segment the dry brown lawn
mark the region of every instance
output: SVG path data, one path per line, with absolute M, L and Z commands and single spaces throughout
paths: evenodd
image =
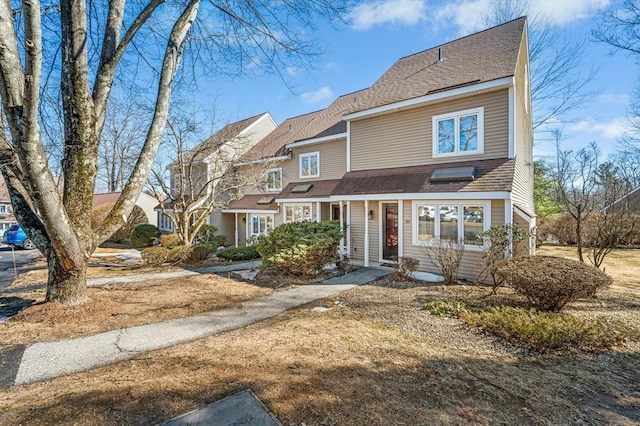
M 337 297 L 302 307 L 245 328 L 139 356 L 131 360 L 74 375 L 0 391 L 0 424 L 67 424 L 90 425 L 154 424 L 210 403 L 249 386 L 284 425 L 428 425 L 451 424 L 604 424 L 631 425 L 640 423 L 640 345 L 634 341 L 609 352 L 597 354 L 534 355 L 466 329 L 458 319 L 435 317 L 420 309 L 426 300 L 453 298 L 488 304 L 510 296 L 508 289 L 489 297 L 489 289 L 470 286 L 421 286 L 404 289 L 371 284 L 343 293 Z M 633 293 L 636 276 L 615 283 L 626 291 L 611 290 L 601 297 L 572 305 L 571 312 L 583 315 L 625 315 L 640 326 L 640 301 Z M 639 250 L 620 268 L 635 267 L 640 259 Z M 115 285 L 100 296 L 115 301 L 111 294 L 124 296 Z M 320 304 L 331 309 L 324 314 L 311 310 Z M 156 283 L 155 296 L 162 294 L 164 284 Z M 231 281 L 228 286 L 256 287 Z M 10 321 L 0 328 L 12 326 Z

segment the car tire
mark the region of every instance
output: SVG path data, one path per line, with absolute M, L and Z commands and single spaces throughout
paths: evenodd
M 22 248 L 24 249 L 31 250 L 37 248 L 29 238 L 26 238 L 22 243 Z

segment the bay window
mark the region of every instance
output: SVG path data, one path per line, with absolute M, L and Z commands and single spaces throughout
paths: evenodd
M 285 206 L 284 213 L 284 223 L 298 222 L 312 219 L 311 212 L 311 204 L 290 204 Z
M 462 242 L 469 246 L 484 244 L 481 235 L 490 225 L 489 217 L 490 203 L 465 202 L 459 203 L 444 202 L 414 201 L 413 206 L 413 245 L 426 245 L 433 240 L 438 239 Z

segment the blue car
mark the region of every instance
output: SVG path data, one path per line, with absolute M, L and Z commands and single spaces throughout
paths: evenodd
M 3 243 L 9 245 L 19 247 L 30 250 L 36 248 L 32 241 L 28 237 L 20 225 L 16 224 L 12 224 L 4 233 L 3 238 Z

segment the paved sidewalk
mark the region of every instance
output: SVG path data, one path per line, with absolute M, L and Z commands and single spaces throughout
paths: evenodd
M 205 267 L 171 272 L 122 276 L 87 279 L 87 287 L 101 286 L 110 284 L 129 283 L 141 282 L 146 280 L 167 279 L 187 277 L 196 275 L 247 270 L 261 267 L 261 261 L 257 260 L 252 262 L 245 262 L 225 265 Z
M 25 348 L 19 361 L 19 354 L 14 354 L 13 367 L 6 371 L 16 371 L 15 378 L 7 377 L 3 380 L 5 386 L 24 384 L 57 377 L 132 358 L 142 353 L 195 340 L 223 332 L 233 330 L 280 314 L 289 309 L 331 296 L 374 280 L 392 272 L 376 269 L 363 268 L 341 277 L 339 283 L 332 279 L 316 285 L 307 285 L 274 293 L 245 302 L 240 308 L 227 309 L 145 325 L 110 331 L 86 337 L 54 342 L 36 343 Z M 133 277 L 118 277 L 130 282 Z M 195 274 L 199 272 L 185 271 Z

